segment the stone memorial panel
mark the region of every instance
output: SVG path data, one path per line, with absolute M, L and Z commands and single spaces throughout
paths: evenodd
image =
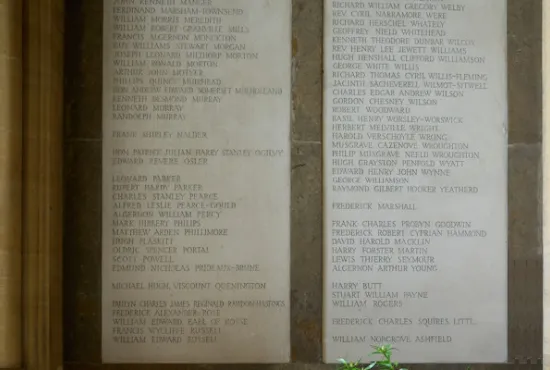
M 331 363 L 342 357 L 351 360 L 367 360 L 372 345 L 392 344 L 396 349 L 395 359 L 407 363 L 462 362 L 502 362 L 507 360 L 507 152 L 506 0 L 397 0 L 359 1 L 325 0 L 324 180 L 325 184 L 325 216 L 324 359 Z
M 102 335 L 103 361 L 114 363 L 239 363 L 288 362 L 290 352 L 289 282 L 290 246 L 290 36 L 291 8 L 290 0 L 105 0 L 104 4 L 103 149 L 103 287 Z

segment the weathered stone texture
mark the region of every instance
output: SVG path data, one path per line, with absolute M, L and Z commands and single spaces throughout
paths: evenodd
M 64 260 L 64 278 L 65 358 L 70 368 L 79 369 L 98 368 L 100 363 L 101 291 L 101 244 L 101 136 L 102 0 L 72 0 L 67 2 L 65 136 L 65 202 L 66 206 Z M 207 368 L 229 370 L 308 370 L 333 368 L 320 364 L 322 352 L 322 160 L 321 156 L 322 114 L 322 22 L 323 0 L 293 0 L 293 119 L 291 289 L 292 305 L 291 312 L 292 364 L 265 366 L 220 366 L 102 365 L 106 369 L 192 369 Z M 509 166 L 510 342 L 509 355 L 511 362 L 537 361 L 542 352 L 541 333 L 541 287 L 542 277 L 539 197 L 540 179 L 541 102 L 541 0 L 509 0 L 509 132 Z M 465 367 L 446 365 L 445 370 L 463 369 Z M 505 366 L 492 366 L 493 370 Z

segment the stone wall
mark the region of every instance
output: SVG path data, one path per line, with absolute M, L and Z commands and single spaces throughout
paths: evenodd
M 101 366 L 101 224 L 102 78 L 102 0 L 68 0 L 66 4 L 66 23 L 65 170 L 64 299 L 64 356 L 68 368 L 85 369 Z M 542 253 L 540 195 L 541 181 L 541 33 L 542 23 L 541 0 L 509 0 L 508 32 L 509 102 L 509 363 L 531 368 L 538 365 L 542 352 Z M 292 365 L 246 366 L 231 365 L 229 369 L 254 368 L 294 368 L 298 369 L 321 368 L 322 344 L 322 81 L 323 0 L 293 0 L 293 89 L 292 166 L 291 327 Z M 156 365 L 139 365 L 146 369 L 176 367 Z M 103 365 L 104 368 L 130 368 L 130 365 Z M 229 366 L 212 366 L 221 370 Z

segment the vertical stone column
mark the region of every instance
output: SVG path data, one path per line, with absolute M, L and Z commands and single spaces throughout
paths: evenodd
M 0 368 L 10 367 L 15 368 L 21 366 L 21 202 L 21 160 L 22 108 L 21 101 L 22 87 L 21 80 L 22 56 L 21 47 L 22 43 L 21 36 L 22 32 L 21 0 L 0 0 Z
M 542 144 L 543 168 L 543 369 L 550 370 L 550 0 L 543 0 L 543 70 L 543 140 Z
M 62 219 L 62 126 L 63 82 L 63 0 L 25 0 L 23 10 L 24 27 L 23 100 L 25 114 L 23 121 L 23 272 L 23 327 L 24 365 L 27 370 L 57 369 L 62 366 L 62 316 L 61 269 Z

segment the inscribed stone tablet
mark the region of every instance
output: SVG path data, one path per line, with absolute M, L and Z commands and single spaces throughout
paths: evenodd
M 325 167 L 325 319 L 324 323 L 325 361 L 334 362 L 341 357 L 351 360 L 367 360 L 371 345 L 393 344 L 397 361 L 413 363 L 450 362 L 501 362 L 507 359 L 507 194 L 506 0 L 417 1 L 412 0 L 347 1 L 325 0 L 325 31 L 324 159 Z
M 289 330 L 290 66 L 290 2 L 286 0 L 167 0 L 161 1 L 105 0 L 104 28 L 103 295 L 103 358 L 105 362 L 265 363 L 286 362 L 289 358 Z

